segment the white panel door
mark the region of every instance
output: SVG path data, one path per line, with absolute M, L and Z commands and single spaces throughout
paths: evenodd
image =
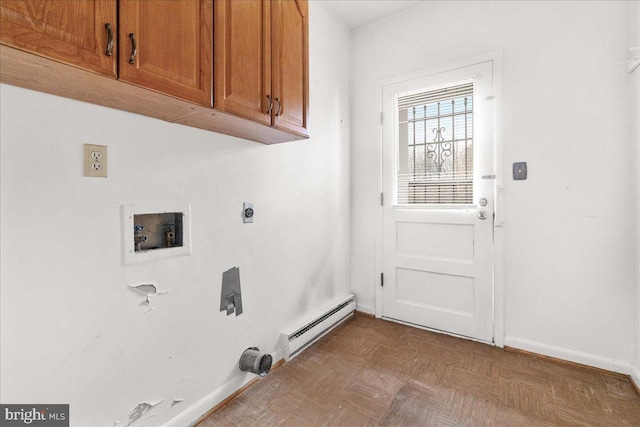
M 383 220 L 383 259 L 382 316 L 388 318 L 489 342 L 493 342 L 493 223 L 494 219 L 492 61 L 478 64 L 383 87 L 383 185 L 384 189 Z

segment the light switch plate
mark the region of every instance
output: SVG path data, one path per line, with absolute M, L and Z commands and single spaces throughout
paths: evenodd
M 107 177 L 107 146 L 87 144 L 84 144 L 84 176 L 91 177 Z
M 527 178 L 527 163 L 525 162 L 515 162 L 517 163 L 513 163 L 513 180 L 526 180 Z

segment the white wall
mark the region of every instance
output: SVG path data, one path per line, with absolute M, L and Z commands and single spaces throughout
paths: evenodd
M 628 206 L 632 193 L 631 83 L 619 61 L 627 55 L 630 2 L 464 2 L 427 2 L 383 21 L 354 31 L 352 42 L 352 212 L 352 287 L 362 309 L 373 313 L 375 302 L 376 221 L 380 189 L 380 106 L 376 105 L 376 81 L 502 48 L 504 53 L 503 114 L 496 123 L 503 131 L 504 163 L 496 168 L 505 181 L 504 277 L 505 281 L 505 344 L 618 370 L 628 370 L 632 359 L 633 298 L 632 211 Z M 530 174 L 527 181 L 511 181 L 511 163 L 527 160 Z
M 1 393 L 3 403 L 70 403 L 72 426 L 110 425 L 139 403 L 165 401 L 152 411 L 158 415 L 136 425 L 159 425 L 205 397 L 204 411 L 252 377 L 237 370 L 238 359 L 245 348 L 256 345 L 264 351 L 276 352 L 279 333 L 294 319 L 349 291 L 349 132 L 348 89 L 349 32 L 318 3 L 310 3 L 311 139 L 272 147 L 0 84 L 1 170 Z M 120 205 L 171 202 L 191 203 L 193 255 L 133 266 L 122 266 Z M 228 317 L 218 310 L 222 272 L 239 265 L 245 314 Z M 82 148 L 84 143 L 108 145 L 109 177 L 105 179 L 82 177 Z M 128 284 L 153 283 L 170 293 L 151 300 L 154 310 L 144 314 L 140 297 L 127 288 Z M 240 215 L 243 201 L 254 202 L 256 214 L 254 225 L 243 225 Z M 169 409 L 173 398 L 185 398 L 183 402 Z M 185 420 L 202 415 L 195 409 Z
M 632 373 L 634 381 L 640 386 L 640 69 L 636 69 L 631 78 L 633 79 L 634 107 L 633 136 L 635 152 L 635 172 L 634 176 L 635 190 L 634 196 L 635 248 L 635 290 L 634 302 L 635 306 L 634 313 L 634 365 L 635 369 Z M 640 2 L 633 2 L 633 11 L 629 14 L 630 18 L 631 35 L 629 39 L 629 47 L 640 47 Z M 640 51 L 629 52 L 628 57 L 638 57 Z

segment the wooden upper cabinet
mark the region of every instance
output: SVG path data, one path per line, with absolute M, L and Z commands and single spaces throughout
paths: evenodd
M 308 5 L 306 0 L 215 0 L 214 64 L 214 108 L 302 135 L 308 137 Z
M 216 0 L 214 4 L 214 65 L 214 107 L 230 113 L 242 116 L 268 125 L 272 124 L 269 107 L 271 94 L 270 45 L 270 2 L 261 0 Z
M 266 143 L 274 143 L 308 138 L 309 109 L 308 28 L 308 0 L 0 0 L 0 82 L 81 100 Z
M 272 0 L 272 91 L 276 100 L 273 126 L 285 129 L 308 136 L 309 97 L 308 92 L 309 83 L 308 56 L 308 5 L 307 0 Z
M 165 0 L 161 1 L 119 0 L 120 32 L 119 79 L 166 94 L 207 106 L 211 106 L 212 55 L 213 51 L 212 38 L 213 9 L 211 0 Z
M 0 0 L 0 43 L 94 72 L 115 78 L 117 72 L 115 39 L 118 31 L 117 25 L 116 0 Z M 111 34 L 114 38 L 112 54 L 108 57 L 106 53 L 110 37 L 106 25 L 111 26 Z

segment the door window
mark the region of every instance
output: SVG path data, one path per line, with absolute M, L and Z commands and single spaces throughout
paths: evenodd
M 473 203 L 473 193 L 474 87 L 474 81 L 469 81 L 435 89 L 426 89 L 398 95 L 396 114 L 398 126 L 397 131 L 397 205 L 427 205 L 431 204 L 468 205 Z

